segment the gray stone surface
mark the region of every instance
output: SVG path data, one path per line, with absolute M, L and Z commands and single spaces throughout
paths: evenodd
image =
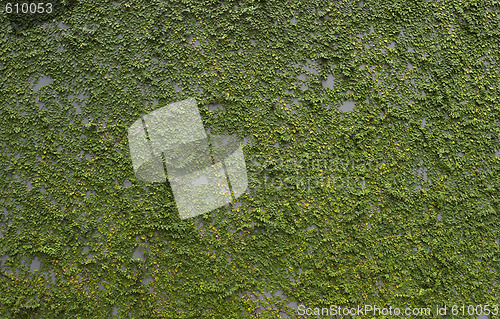
M 344 112 L 352 112 L 354 109 L 356 104 L 355 101 L 349 100 L 345 100 L 340 107 L 340 110 Z

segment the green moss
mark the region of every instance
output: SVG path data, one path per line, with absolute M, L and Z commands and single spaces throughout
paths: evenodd
M 279 318 L 279 312 L 295 317 L 298 312 L 287 306 L 292 301 L 311 308 L 373 304 L 395 308 L 451 305 L 492 305 L 498 302 L 497 270 L 498 266 L 499 158 L 500 140 L 498 8 L 496 1 L 225 1 L 187 1 L 137 1 L 133 2 L 81 1 L 43 25 L 24 25 L 23 29 L 3 8 L 0 17 L 0 203 L 0 256 L 5 256 L 0 277 L 0 315 L 6 318 L 109 318 L 115 306 L 120 317 L 147 318 Z M 234 135 L 249 142 L 244 147 L 250 189 L 235 203 L 194 219 L 180 220 L 169 184 L 146 185 L 135 178 L 128 147 L 127 128 L 138 118 L 164 104 L 195 96 L 205 125 L 215 134 Z M 54 81 L 33 92 L 33 84 L 46 74 Z M 30 272 L 30 263 L 36 256 L 41 262 L 40 271 Z M 132 258 L 137 248 L 144 253 L 144 260 Z M 346 100 L 353 110 L 340 109 Z M 216 110 L 207 109 L 212 104 L 223 106 Z

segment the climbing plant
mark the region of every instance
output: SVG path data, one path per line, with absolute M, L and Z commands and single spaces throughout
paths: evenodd
M 277 1 L 242 0 L 96 1 L 53 1 L 55 16 L 6 12 L 7 0 L 0 3 L 0 211 L 0 314 L 1 318 L 258 318 L 299 317 L 295 304 L 310 308 L 351 307 L 369 304 L 387 308 L 432 307 L 460 305 L 498 305 L 500 129 L 499 72 L 500 11 L 498 1 L 449 0 L 391 1 L 299 0 Z M 249 182 L 248 191 L 231 204 L 192 219 L 180 220 L 169 184 L 147 184 L 135 179 L 127 139 L 127 128 L 142 115 L 185 98 L 195 97 L 205 126 L 213 133 L 241 137 Z

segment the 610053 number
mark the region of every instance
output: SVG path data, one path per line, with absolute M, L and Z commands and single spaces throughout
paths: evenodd
M 7 14 L 14 13 L 32 13 L 30 14 L 40 13 L 38 14 L 47 13 L 49 14 L 53 12 L 52 3 L 21 3 L 23 4 L 15 3 L 7 3 L 5 9 Z

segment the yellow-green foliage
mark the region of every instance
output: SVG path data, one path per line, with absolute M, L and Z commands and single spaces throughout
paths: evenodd
M 101 0 L 67 1 L 43 26 L 32 17 L 8 15 L 3 1 L 0 16 L 0 212 L 0 256 L 4 256 L 0 277 L 0 318 L 109 318 L 114 307 L 120 318 L 277 318 L 280 313 L 296 318 L 297 312 L 286 305 L 293 301 L 311 308 L 373 304 L 387 307 L 497 304 L 498 297 L 499 179 L 500 120 L 499 93 L 499 1 L 432 0 L 392 1 L 366 0 L 211 1 L 205 0 L 112 2 Z M 243 148 L 251 187 L 237 202 L 195 219 L 180 220 L 169 184 L 147 185 L 135 179 L 128 147 L 127 129 L 137 118 L 162 106 L 189 97 L 196 97 L 205 127 L 216 133 L 235 135 L 248 142 Z M 54 81 L 34 92 L 33 87 L 43 75 Z M 352 112 L 342 112 L 339 107 L 348 99 L 356 104 Z M 30 262 L 36 257 L 42 263 L 39 271 L 30 272 Z M 144 252 L 144 259 L 132 258 L 136 250 Z M 209 110 L 209 105 L 220 105 L 218 110 Z

